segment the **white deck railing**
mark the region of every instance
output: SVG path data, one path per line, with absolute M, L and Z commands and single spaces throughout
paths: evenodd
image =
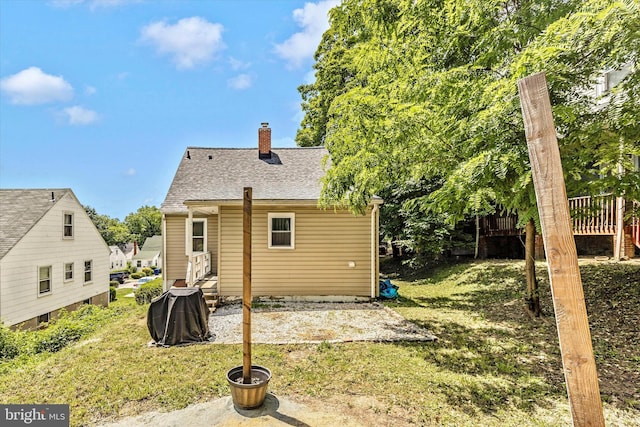
M 569 198 L 569 205 L 571 213 L 574 234 L 579 235 L 611 235 L 615 234 L 616 222 L 616 202 L 615 197 L 611 194 L 592 197 L 588 196 Z
M 198 281 L 202 279 L 211 272 L 211 252 L 201 252 L 199 253 L 194 253 L 192 257 L 193 264 L 188 266 L 187 271 L 187 285 L 192 286 Z

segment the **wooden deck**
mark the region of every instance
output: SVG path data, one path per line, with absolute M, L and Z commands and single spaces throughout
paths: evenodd
M 617 219 L 616 199 L 611 193 L 594 197 L 587 196 L 571 198 L 568 201 L 571 214 L 571 218 L 574 235 L 616 235 Z M 497 213 L 480 218 L 480 234 L 484 236 L 515 236 L 524 234 L 524 229 L 517 227 L 517 216 L 509 214 Z M 637 216 L 626 221 L 626 226 L 631 227 L 632 237 L 635 245 L 640 248 L 640 220 Z M 640 203 L 634 201 L 635 211 L 639 209 Z

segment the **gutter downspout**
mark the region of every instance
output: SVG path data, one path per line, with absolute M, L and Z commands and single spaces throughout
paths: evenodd
M 186 278 L 186 286 L 192 285 L 193 269 L 193 238 L 192 240 L 193 232 L 193 213 L 192 209 L 189 205 L 188 208 L 187 231 L 187 241 L 186 248 L 188 259 L 187 271 Z
M 371 298 L 377 298 L 377 287 L 379 275 L 378 260 L 378 204 L 374 203 L 371 214 Z
M 164 292 L 168 291 L 168 284 L 166 267 L 167 265 L 165 257 L 166 257 L 166 217 L 164 213 L 162 215 L 162 239 L 163 243 L 162 248 L 162 253 L 161 257 L 162 261 L 163 288 Z

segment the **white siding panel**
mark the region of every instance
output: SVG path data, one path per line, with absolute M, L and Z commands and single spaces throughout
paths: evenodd
M 45 215 L 0 261 L 0 318 L 6 323 L 12 325 L 109 291 L 110 253 L 109 249 L 82 207 L 71 194 L 67 194 L 54 205 Z M 52 266 L 52 292 L 46 295 L 38 296 L 38 266 Z M 64 212 L 74 212 L 74 239 L 62 239 L 63 216 Z M 93 260 L 93 280 L 87 284 L 83 284 L 85 260 Z M 74 279 L 68 282 L 64 282 L 64 263 L 74 262 Z

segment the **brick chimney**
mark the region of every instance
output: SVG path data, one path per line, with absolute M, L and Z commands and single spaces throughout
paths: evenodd
M 266 159 L 271 158 L 271 130 L 268 126 L 268 122 L 263 122 L 258 130 L 258 137 L 259 159 Z

